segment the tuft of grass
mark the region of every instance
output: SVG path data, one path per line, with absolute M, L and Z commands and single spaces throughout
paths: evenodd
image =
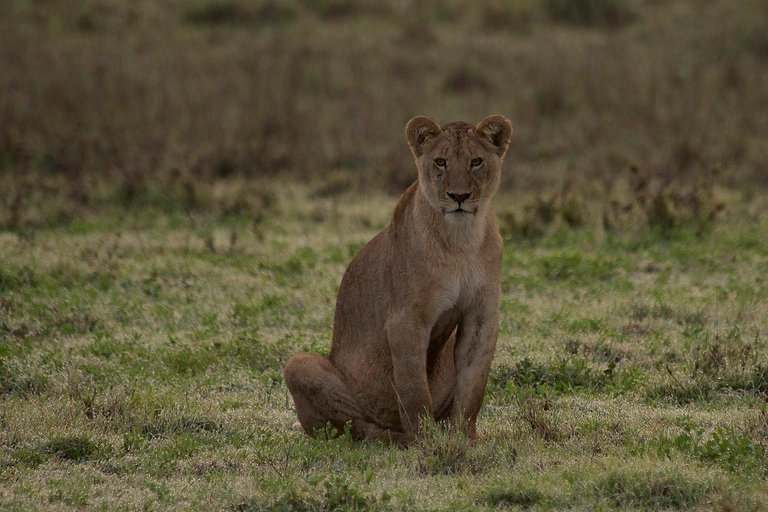
M 551 412 L 552 406 L 550 401 L 529 394 L 518 399 L 517 403 L 519 411 L 519 419 L 528 424 L 532 431 L 542 438 L 543 440 L 551 442 L 561 440 L 565 435 L 565 431 Z
M 49 376 L 38 368 L 21 364 L 18 360 L 10 359 L 0 358 L 0 396 L 19 396 L 23 397 L 42 394 L 48 389 L 50 382 Z
M 573 281 L 577 280 L 600 281 L 607 281 L 616 275 L 617 263 L 605 258 L 585 258 L 579 252 L 565 251 L 542 257 L 539 261 L 540 270 L 546 278 L 553 281 Z
M 35 468 L 46 461 L 49 458 L 39 450 L 27 447 L 24 447 L 13 450 L 11 453 L 11 457 L 16 461 L 30 468 Z
M 183 418 L 170 419 L 144 424 L 134 431 L 149 439 L 171 436 L 194 435 L 204 433 L 216 433 L 222 431 L 223 426 L 215 421 L 204 419 L 181 417 Z
M 711 493 L 717 489 L 716 484 L 710 477 L 696 474 L 690 470 L 643 461 L 628 465 L 611 467 L 590 478 L 583 479 L 579 486 L 585 497 L 605 501 L 612 506 L 622 509 L 690 509 L 700 503 Z
M 633 380 L 630 374 L 624 375 L 616 369 L 616 363 L 611 361 L 605 369 L 601 371 L 594 368 L 583 358 L 564 359 L 556 363 L 548 365 L 535 362 L 528 358 L 524 358 L 516 363 L 514 367 L 499 365 L 493 368 L 489 381 L 492 388 L 497 389 L 532 388 L 542 392 L 569 393 L 579 390 L 587 390 L 598 391 L 613 383 L 622 386 L 631 386 Z
M 36 286 L 38 282 L 38 278 L 32 269 L 27 266 L 16 268 L 4 265 L 0 270 L 0 293 L 6 294 L 19 289 L 27 289 Z
M 460 428 L 454 428 L 446 424 L 429 424 L 425 422 L 422 426 L 422 437 L 412 449 L 416 450 L 419 472 L 428 475 L 444 475 L 455 474 L 472 468 L 467 467 L 471 445 L 470 439 L 464 434 Z
M 659 230 L 663 234 L 667 235 L 682 227 L 692 229 L 699 235 L 709 232 L 718 215 L 723 211 L 724 205 L 716 199 L 712 179 L 698 179 L 689 184 L 673 183 L 669 178 L 661 179 L 651 173 L 643 173 L 633 167 L 631 183 L 632 193 L 650 228 Z
M 551 18 L 557 21 L 583 26 L 598 26 L 614 28 L 619 28 L 635 20 L 637 16 L 627 0 L 547 0 L 545 3 L 547 11 Z
M 232 510 L 240 512 L 250 512 L 278 510 L 305 511 L 326 510 L 354 511 L 359 510 L 388 510 L 392 508 L 390 504 L 391 496 L 385 492 L 378 496 L 365 491 L 364 486 L 346 475 L 321 473 L 308 480 L 307 485 L 300 486 L 282 481 L 268 486 L 269 496 L 245 499 L 233 506 Z M 366 479 L 370 482 L 370 477 Z
M 203 374 L 218 361 L 217 355 L 213 351 L 208 348 L 196 349 L 189 347 L 179 347 L 167 350 L 161 357 L 161 361 L 172 371 L 181 376 L 193 376 Z
M 258 3 L 255 6 L 227 0 L 211 0 L 188 10 L 185 15 L 185 20 L 192 24 L 202 26 L 237 26 L 255 23 L 269 24 L 291 22 L 296 18 L 296 11 L 287 3 L 270 0 Z M 224 159 L 217 165 L 217 174 L 222 175 L 230 174 L 235 166 L 228 159 Z
M 550 501 L 550 497 L 542 490 L 541 485 L 528 481 L 514 481 L 512 482 L 496 482 L 487 489 L 483 490 L 477 502 L 492 508 L 516 508 L 527 509 L 535 507 L 544 507 Z
M 694 429 L 689 425 L 683 432 L 673 437 L 665 434 L 660 435 L 645 445 L 635 448 L 636 453 L 654 452 L 662 456 L 670 458 L 676 453 L 691 455 L 705 462 L 711 462 L 727 470 L 735 473 L 760 476 L 768 475 L 768 455 L 762 445 L 744 433 L 738 432 L 731 428 L 718 427 L 712 432 L 708 434 L 701 428 Z
M 485 29 L 495 31 L 511 31 L 519 33 L 528 33 L 532 28 L 536 14 L 535 3 L 528 0 L 493 0 L 475 5 L 478 11 L 479 25 Z
M 92 440 L 90 436 L 86 435 L 81 435 L 77 436 L 58 436 L 53 438 L 47 442 L 40 445 L 38 449 L 42 454 L 73 462 L 84 462 L 100 458 L 108 453 L 107 448 L 103 445 Z
M 372 500 L 362 492 L 358 486 L 347 477 L 340 475 L 331 475 L 323 480 L 324 492 L 325 490 L 324 499 L 322 506 L 327 510 L 363 510 L 372 508 Z
M 283 366 L 292 353 L 294 348 L 290 337 L 282 338 L 272 343 L 266 343 L 258 334 L 251 331 L 241 331 L 234 339 L 222 342 L 213 346 L 219 357 L 224 357 L 255 372 L 265 372 L 269 370 L 277 371 L 282 370 Z
M 572 229 L 584 227 L 588 220 L 589 214 L 580 198 L 567 185 L 552 194 L 538 194 L 531 200 L 525 204 L 521 212 L 507 211 L 500 212 L 500 227 L 503 236 L 520 240 L 535 240 L 540 238 L 554 226 L 560 224 Z M 561 107 L 553 105 L 547 100 L 547 109 Z M 558 105 L 561 100 L 553 100 Z

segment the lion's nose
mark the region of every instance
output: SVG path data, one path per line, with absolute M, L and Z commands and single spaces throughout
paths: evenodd
M 448 192 L 447 195 L 452 199 L 458 203 L 459 205 L 463 202 L 470 197 L 471 193 L 458 193 Z

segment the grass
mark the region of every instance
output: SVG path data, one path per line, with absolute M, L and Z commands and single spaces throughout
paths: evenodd
M 458 434 L 435 427 L 410 451 L 373 442 L 355 442 L 344 433 L 316 441 L 289 429 L 296 417 L 280 371 L 289 354 L 301 350 L 328 353 L 334 298 L 347 260 L 390 218 L 394 197 L 350 191 L 332 198 L 316 196 L 314 184 L 271 183 L 272 207 L 256 231 L 247 216 L 223 216 L 214 210 L 185 216 L 107 208 L 97 213 L 102 223 L 1 234 L 3 260 L 0 354 L 0 476 L 4 508 L 127 507 L 266 509 L 555 508 L 615 508 L 766 507 L 768 498 L 760 486 L 768 470 L 766 408 L 766 287 L 761 285 L 765 271 L 767 223 L 765 203 L 728 203 L 729 190 L 718 191 L 730 212 L 758 211 L 757 221 L 739 213 L 717 218 L 704 234 L 688 223 L 668 233 L 640 220 L 619 232 L 604 229 L 597 210 L 583 209 L 584 225 L 550 223 L 542 234 L 526 239 L 510 235 L 505 242 L 500 340 L 479 425 L 480 441 L 472 444 Z M 503 191 L 494 201 L 502 212 L 512 196 Z
M 768 100 L 768 11 L 761 1 L 525 0 L 398 2 L 391 0 L 245 0 L 36 2 L 22 0 L 0 4 L 0 509 L 348 510 L 631 509 L 767 510 L 768 461 L 768 212 L 764 110 Z M 313 440 L 290 429 L 296 417 L 280 371 L 292 352 L 329 353 L 335 297 L 344 268 L 365 243 L 388 223 L 398 196 L 415 177 L 402 132 L 409 117 L 427 113 L 442 122 L 480 119 L 495 112 L 514 120 L 515 136 L 495 205 L 504 242 L 499 340 L 475 443 L 442 426 L 426 428 L 423 440 L 407 451 L 328 430 Z
M 70 8 L 54 2 L 13 1 L 0 5 L 0 190 L 0 225 L 8 229 L 70 224 L 95 206 L 115 203 L 141 208 L 218 210 L 229 215 L 267 209 L 270 200 L 262 182 L 278 175 L 298 178 L 335 176 L 319 194 L 370 187 L 398 193 L 411 181 L 410 156 L 403 148 L 403 126 L 413 115 L 428 114 L 443 123 L 461 119 L 477 121 L 490 113 L 503 113 L 515 122 L 515 142 L 509 152 L 515 171 L 504 175 L 503 186 L 541 196 L 531 211 L 508 217 L 512 230 L 527 236 L 555 217 L 573 225 L 583 222 L 568 184 L 587 183 L 596 195 L 611 191 L 632 168 L 659 177 L 659 183 L 716 175 L 722 184 L 742 190 L 749 183 L 765 188 L 766 128 L 761 116 L 768 93 L 764 2 L 605 0 L 495 0 L 468 7 L 454 0 L 409 3 L 365 0 L 284 1 L 200 0 L 185 3 L 88 0 Z M 663 189 L 639 198 L 645 213 L 662 229 L 673 229 L 681 197 Z M 605 222 L 613 226 L 629 205 L 618 202 L 606 211 Z M 702 204 L 695 217 L 704 220 L 711 205 Z M 240 192 L 227 191 L 225 183 L 237 184 Z

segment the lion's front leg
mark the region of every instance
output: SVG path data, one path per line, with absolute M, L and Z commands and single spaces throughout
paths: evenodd
M 394 380 L 392 384 L 396 391 L 402 427 L 408 439 L 412 439 L 420 433 L 422 420 L 432 421 L 433 416 L 433 405 L 428 383 L 426 364 L 429 332 L 427 328 L 421 325 L 419 321 L 406 313 L 392 315 L 388 322 L 387 330 L 388 340 L 392 356 Z
M 476 438 L 476 420 L 482 404 L 497 340 L 499 322 L 498 299 L 494 301 L 492 294 L 489 300 L 478 304 L 465 315 L 458 329 L 455 351 L 456 384 L 454 398 L 449 420 L 452 425 L 457 426 L 461 423 L 466 434 L 471 438 Z

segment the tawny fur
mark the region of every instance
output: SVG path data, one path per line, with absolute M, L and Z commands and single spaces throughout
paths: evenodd
M 427 117 L 416 117 L 407 124 L 406 136 L 416 161 L 419 176 L 398 201 L 391 224 L 369 242 L 351 262 L 343 277 L 337 300 L 331 353 L 328 359 L 315 354 L 295 354 L 287 363 L 284 372 L 286 383 L 292 395 L 302 429 L 311 435 L 329 423 L 341 432 L 350 423 L 353 436 L 389 439 L 407 445 L 420 433 L 421 421 L 446 421 L 461 426 L 469 437 L 476 438 L 476 421 L 483 399 L 498 334 L 502 244 L 495 216 L 489 202 L 498 186 L 502 163 L 513 130 L 510 122 L 501 116 L 490 116 L 474 127 L 461 121 L 442 127 Z

